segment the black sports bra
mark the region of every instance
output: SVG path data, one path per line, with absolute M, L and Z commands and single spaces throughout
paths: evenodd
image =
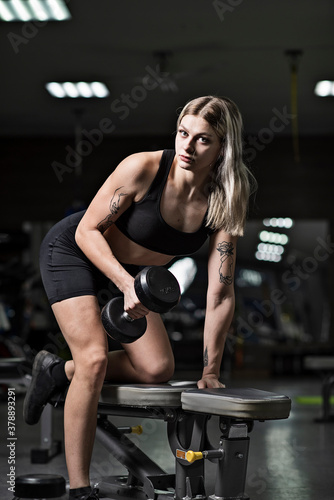
M 130 206 L 114 223 L 120 231 L 131 240 L 140 245 L 150 250 L 161 253 L 174 256 L 187 255 L 196 252 L 204 243 L 209 235 L 212 234 L 212 230 L 205 226 L 205 216 L 200 228 L 196 231 L 191 233 L 182 232 L 172 227 L 165 222 L 160 211 L 160 204 L 161 198 L 175 154 L 175 150 L 164 150 L 160 162 L 158 171 L 148 191 L 143 199 L 138 202 L 134 202 Z

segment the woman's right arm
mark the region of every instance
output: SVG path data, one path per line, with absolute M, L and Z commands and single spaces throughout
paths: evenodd
M 135 319 L 149 312 L 139 301 L 134 291 L 134 279 L 117 260 L 103 234 L 131 204 L 137 197 L 142 195 L 148 188 L 148 166 L 151 159 L 150 154 L 144 153 L 138 153 L 127 158 L 120 164 L 104 183 L 92 201 L 77 228 L 75 238 L 78 245 L 91 262 L 124 293 L 124 306 L 126 311 Z

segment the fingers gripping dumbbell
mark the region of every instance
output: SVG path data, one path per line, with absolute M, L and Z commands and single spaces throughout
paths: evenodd
M 146 267 L 139 273 L 135 276 L 134 286 L 136 294 L 141 303 L 152 312 L 163 313 L 168 311 L 177 305 L 180 299 L 180 289 L 178 281 L 172 273 L 165 268 L 160 266 Z M 104 307 L 101 314 L 102 323 L 108 335 L 122 343 L 131 343 L 138 339 L 145 333 L 147 326 L 147 322 L 145 317 L 134 320 L 124 311 L 124 301 L 122 297 L 118 297 L 109 301 Z

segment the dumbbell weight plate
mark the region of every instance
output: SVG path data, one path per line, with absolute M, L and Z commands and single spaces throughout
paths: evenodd
M 124 301 L 123 297 L 117 297 L 107 303 L 103 308 L 101 314 L 102 323 L 106 331 L 113 339 L 123 343 L 129 343 L 133 342 L 139 338 L 145 333 L 147 326 L 147 322 L 145 317 L 131 321 L 126 318 L 124 314 Z
M 144 268 L 136 277 L 134 285 L 136 293 L 141 303 L 151 311 L 159 313 L 167 312 L 178 304 L 180 299 L 180 289 L 178 281 L 172 273 L 162 266 L 153 266 Z
M 41 498 L 56 498 L 65 494 L 66 490 L 66 484 L 65 480 L 62 476 L 54 474 L 26 474 L 28 475 L 18 476 L 15 481 L 15 497 L 38 499 Z

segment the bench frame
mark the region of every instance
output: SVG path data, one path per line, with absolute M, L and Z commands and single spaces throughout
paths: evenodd
M 212 500 L 250 500 L 245 491 L 250 435 L 255 420 L 261 420 L 287 418 L 291 407 L 291 400 L 285 396 L 252 389 L 206 389 L 202 390 L 190 388 L 189 383 L 185 382 L 174 386 L 127 386 L 107 385 L 102 392 L 106 402 L 99 404 L 99 414 L 96 437 L 100 442 L 128 471 L 128 475 L 106 478 L 97 485 L 104 495 L 156 500 L 164 498 L 179 500 L 203 500 L 207 498 L 205 480 L 205 468 L 204 457 L 217 465 L 217 473 Z M 151 418 L 164 420 L 167 424 L 167 433 L 170 449 L 175 458 L 175 474 L 168 474 L 139 449 L 124 433 L 109 421 L 108 415 Z M 211 444 L 207 432 L 207 424 L 212 415 L 218 416 L 221 436 L 218 444 Z M 190 462 L 186 458 L 186 453 L 190 450 L 202 452 L 202 459 Z
M 185 499 L 194 499 L 203 500 L 207 498 L 205 487 L 205 465 L 203 459 L 190 463 L 185 458 L 186 452 L 190 449 L 199 451 L 217 449 L 210 442 L 207 435 L 207 423 L 211 415 L 186 412 L 179 408 L 164 408 L 160 407 L 141 409 L 131 407 L 113 408 L 106 406 L 99 409 L 96 438 L 128 471 L 128 476 L 117 476 L 106 478 L 97 485 L 104 495 L 133 497 L 135 490 L 137 499 L 151 499 L 155 500 L 164 498 L 180 500 Z M 222 434 L 219 445 L 219 449 L 222 454 L 222 459 L 214 458 L 208 459 L 217 464 L 218 468 L 214 494 L 211 499 L 238 499 L 249 500 L 249 496 L 245 493 L 249 440 L 248 434 L 253 426 L 253 422 L 236 419 L 220 417 L 219 424 Z M 164 419 L 167 423 L 167 432 L 170 448 L 175 458 L 175 474 L 168 474 L 154 462 L 124 434 L 108 420 L 107 415 L 114 415 L 116 409 L 116 415 Z
M 214 492 L 210 500 L 251 500 L 245 491 L 249 445 L 250 441 L 249 435 L 256 420 L 262 420 L 287 418 L 290 412 L 291 402 L 286 396 L 249 389 L 231 390 L 233 396 L 229 396 L 229 389 L 222 389 L 221 398 L 225 406 L 223 414 L 230 405 L 232 415 L 218 415 L 221 436 L 218 444 L 211 444 L 207 434 L 207 423 L 213 414 L 217 415 L 215 393 L 215 405 L 208 404 L 205 399 L 211 391 L 189 389 L 189 383 L 184 387 L 177 390 L 171 386 L 135 386 L 127 386 L 109 385 L 113 390 L 108 392 L 108 383 L 102 393 L 102 400 L 98 407 L 96 438 L 120 464 L 127 469 L 128 474 L 103 478 L 96 484 L 102 496 L 117 496 L 139 500 L 206 500 L 205 467 L 204 458 L 217 465 L 217 471 Z M 121 416 L 164 420 L 167 425 L 167 433 L 170 449 L 175 458 L 175 473 L 169 474 L 158 465 L 131 440 L 127 437 L 123 428 L 118 428 L 109 420 L 109 416 Z M 54 456 L 55 444 L 52 440 L 52 406 L 48 405 L 42 414 L 41 439 L 42 446 L 39 454 L 31 455 L 32 461 L 42 463 L 41 456 L 47 461 Z M 203 458 L 190 463 L 185 459 L 188 450 L 203 452 Z M 156 391 L 160 389 L 162 397 L 157 396 L 146 402 L 146 394 L 151 390 Z M 164 390 L 172 394 L 169 405 L 163 397 Z M 246 418 L 240 417 L 239 404 L 246 409 Z M 51 403 L 62 407 L 64 399 L 57 398 Z M 138 400 L 131 391 L 134 387 L 138 391 Z M 205 413 L 197 404 L 203 400 L 202 408 L 208 408 Z M 121 392 L 120 400 L 116 399 L 119 388 Z M 270 405 L 275 409 L 268 412 Z M 121 393 L 125 389 L 125 397 Z M 135 404 L 129 404 L 132 399 Z M 126 394 L 129 387 L 130 393 Z

